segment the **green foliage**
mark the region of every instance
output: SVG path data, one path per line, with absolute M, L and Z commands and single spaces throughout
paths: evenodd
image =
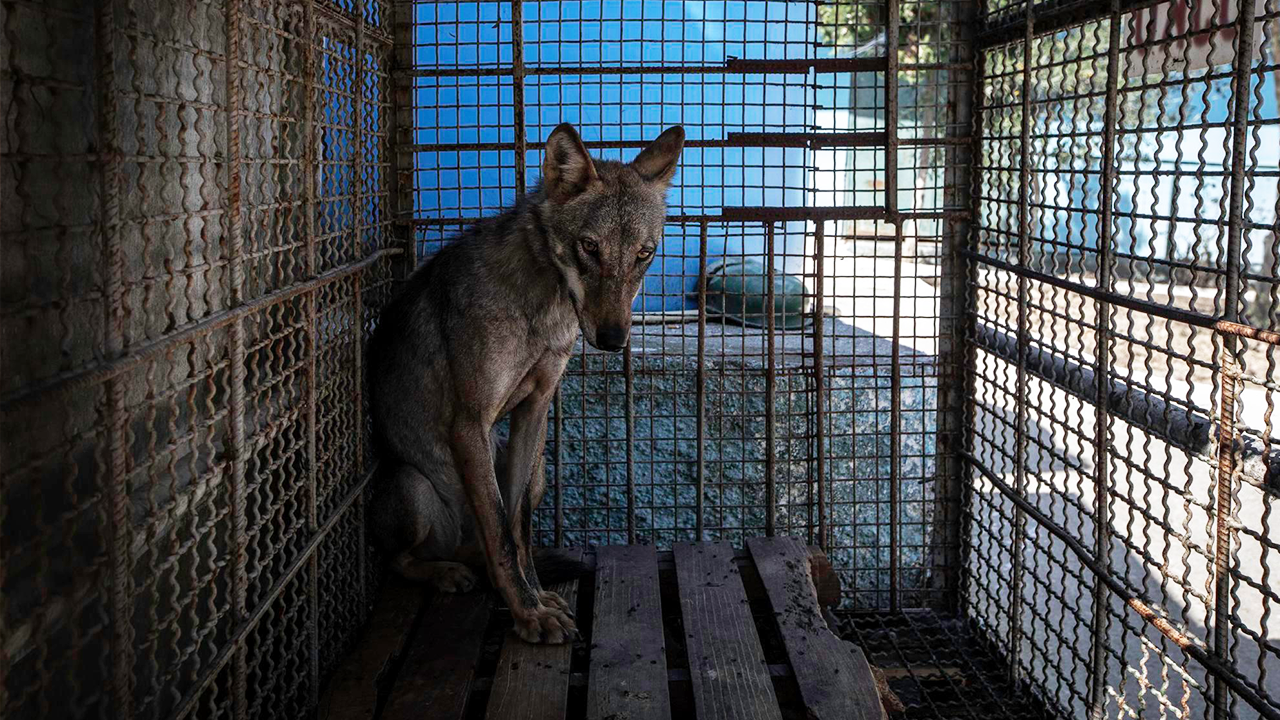
M 912 63 L 946 62 L 952 58 L 946 57 L 947 42 L 951 42 L 947 3 L 936 0 L 899 3 L 899 33 L 900 61 Z M 840 0 L 819 6 L 820 38 L 826 45 L 841 49 L 859 48 L 877 40 L 884 34 L 888 19 L 888 3 L 883 1 L 865 2 Z

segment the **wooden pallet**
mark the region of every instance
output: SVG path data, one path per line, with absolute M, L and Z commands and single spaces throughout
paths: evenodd
M 867 659 L 858 647 L 833 635 L 820 608 L 838 599 L 839 589 L 825 557 L 792 538 L 754 538 L 739 552 L 726 543 L 677 544 L 672 552 L 656 552 L 649 546 L 606 547 L 582 554 L 590 573 L 554 588 L 576 607 L 583 639 L 574 645 L 540 646 L 523 643 L 512 633 L 509 613 L 486 591 L 431 597 L 421 589 L 393 581 L 385 590 L 359 646 L 334 673 L 321 703 L 320 716 L 326 720 L 460 718 L 540 720 L 640 720 L 697 717 L 701 720 L 781 720 L 792 717 L 841 720 L 882 720 L 885 716 Z

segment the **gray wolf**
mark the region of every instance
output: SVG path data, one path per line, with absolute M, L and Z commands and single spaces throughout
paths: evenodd
M 682 127 L 668 128 L 630 163 L 591 159 L 574 127 L 562 123 L 547 138 L 540 185 L 503 214 L 476 224 L 415 271 L 382 313 L 369 343 L 368 362 L 371 418 L 379 465 L 367 516 L 373 538 L 391 556 L 393 567 L 406 578 L 430 582 L 442 591 L 467 591 L 474 586 L 480 565 L 511 610 L 519 636 L 529 642 L 563 643 L 577 632 L 571 610 L 560 596 L 541 587 L 538 564 L 546 571 L 553 554 L 532 551 L 531 519 L 545 492 L 543 453 L 549 405 L 579 333 L 596 349 L 622 351 L 629 338 L 632 303 L 662 237 L 666 211 L 665 196 L 685 140 Z M 509 436 L 498 437 L 493 426 L 509 415 Z

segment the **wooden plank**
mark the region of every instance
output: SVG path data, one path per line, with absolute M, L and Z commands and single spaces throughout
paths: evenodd
M 842 640 L 831 632 L 822 615 L 810 568 L 810 553 L 803 543 L 791 537 L 749 538 L 747 544 L 757 567 L 771 605 L 809 717 L 815 720 L 882 720 L 886 717 L 872 672 L 863 652 L 857 645 Z
M 498 662 L 485 715 L 490 720 L 564 720 L 566 709 L 573 644 L 541 645 L 524 642 L 512 631 L 507 634 Z M 571 607 L 576 607 L 579 578 L 549 587 L 562 596 Z M 564 552 L 578 561 L 583 554 L 579 549 Z
M 491 592 L 474 591 L 468 593 L 439 595 L 428 607 L 409 648 L 407 657 L 396 679 L 382 716 L 383 720 L 450 720 L 461 717 L 466 705 L 485 632 L 494 604 Z
M 362 634 L 359 644 L 334 671 L 321 699 L 318 710 L 319 720 L 373 720 L 376 708 L 379 682 L 405 647 L 412 632 L 413 624 L 428 594 L 423 586 L 410 584 L 396 576 L 389 575 Z
M 588 694 L 588 719 L 668 720 L 671 716 L 657 560 L 652 546 L 617 546 L 600 548 L 596 554 L 596 579 L 594 621 L 591 632 L 592 644 Z
M 680 543 L 673 548 L 697 715 L 701 720 L 781 720 L 781 714 L 739 572 L 732 562 L 734 551 L 728 543 Z

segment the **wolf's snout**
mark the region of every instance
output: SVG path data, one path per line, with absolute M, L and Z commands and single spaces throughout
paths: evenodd
M 623 326 L 606 326 L 598 329 L 596 336 L 597 343 L 597 347 L 603 350 L 613 352 L 621 351 L 627 343 L 629 333 L 627 328 Z

